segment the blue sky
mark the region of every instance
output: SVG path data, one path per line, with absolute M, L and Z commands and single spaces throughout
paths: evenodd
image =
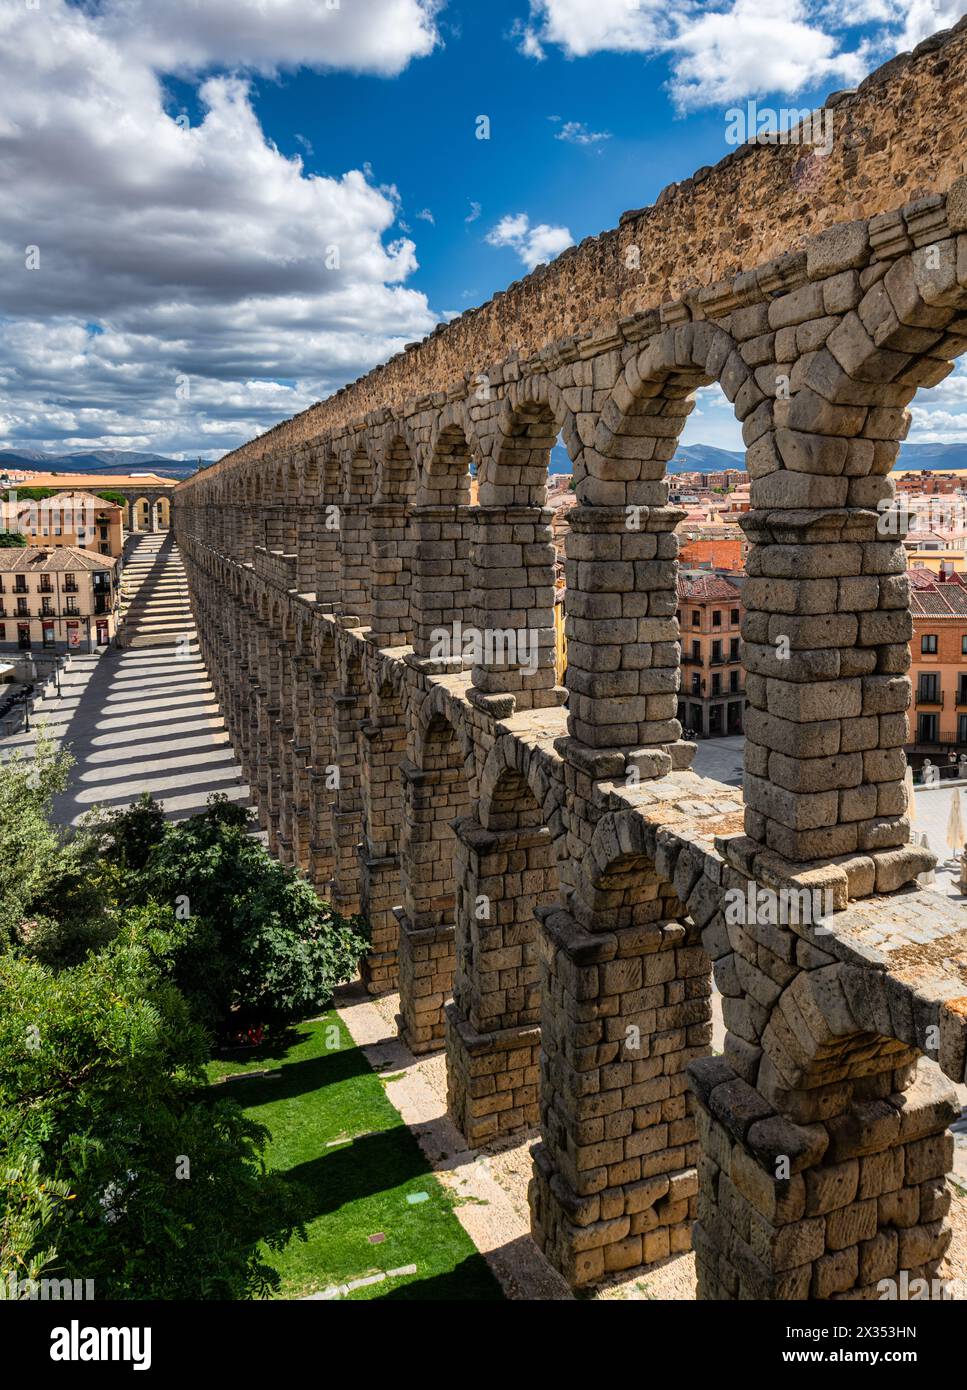
M 45 0 L 37 12 L 7 1 L 0 10 L 0 169 L 21 196 L 0 206 L 0 289 L 5 315 L 0 351 L 0 446 L 46 449 L 119 448 L 213 458 L 328 393 L 574 242 L 614 225 L 624 209 L 649 204 L 663 186 L 728 153 L 726 112 L 734 102 L 808 107 L 960 16 L 955 0 L 857 0 L 847 14 L 828 0 L 726 0 L 665 6 L 654 0 L 497 0 L 487 4 L 400 0 Z M 963 438 L 967 377 L 962 371 L 918 406 L 918 438 Z M 685 439 L 739 447 L 730 413 L 710 394 L 701 398 Z M 25 271 L 24 248 L 33 246 L 40 264 Z M 489 121 L 490 139 L 475 138 L 481 116 Z

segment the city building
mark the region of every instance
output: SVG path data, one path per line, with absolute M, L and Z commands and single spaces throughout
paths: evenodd
M 958 492 L 967 485 L 967 470 L 906 470 L 894 469 L 890 475 L 895 483 L 897 492 L 925 495 L 952 494 Z
M 8 513 L 15 508 L 15 517 L 8 516 L 8 529 L 17 529 L 27 538 L 30 545 L 92 550 L 101 555 L 119 559 L 123 550 L 123 510 L 120 505 L 86 491 L 68 490 L 40 500 L 22 499 L 7 509 Z
M 685 520 L 677 529 L 680 544 L 679 559 L 683 568 L 694 569 L 724 570 L 732 572 L 743 572 L 748 545 L 741 530 L 736 526 L 719 522 L 696 523 Z
M 116 635 L 119 600 L 118 567 L 116 559 L 76 548 L 33 547 L 0 549 L 0 648 L 85 650 L 92 652 L 111 643 Z
M 967 574 L 948 570 L 938 574 L 919 566 L 909 571 L 913 625 L 911 678 L 913 683 L 913 703 L 910 713 L 912 746 L 908 751 L 914 754 L 928 755 L 941 749 L 967 751 Z
M 679 694 L 678 719 L 684 727 L 706 737 L 741 733 L 743 729 L 744 699 L 744 672 L 741 661 L 740 632 L 742 615 L 741 584 L 735 575 L 697 570 L 681 570 L 678 575 L 678 615 L 682 653 L 682 684 Z
M 126 474 L 61 474 L 17 469 L 4 472 L 10 486 L 49 487 L 68 491 L 78 489 L 88 491 L 110 490 L 123 496 L 126 500 L 125 528 L 130 532 L 155 532 L 169 529 L 171 524 L 171 500 L 177 480 L 150 472 Z

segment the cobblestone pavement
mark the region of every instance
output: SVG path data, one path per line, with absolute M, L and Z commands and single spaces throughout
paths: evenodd
M 108 648 L 99 654 L 75 654 L 61 680 L 62 692 L 37 704 L 30 734 L 21 733 L 0 741 L 0 752 L 34 745 L 39 726 L 71 750 L 76 760 L 69 787 L 55 802 L 55 819 L 72 825 L 96 804 L 111 807 L 126 806 L 147 790 L 163 801 L 169 817 L 180 819 L 203 810 L 210 793 L 220 791 L 236 802 L 250 799 L 196 643 L 181 558 L 171 535 L 162 533 L 137 537 L 130 552 L 123 579 L 127 605 L 122 649 Z

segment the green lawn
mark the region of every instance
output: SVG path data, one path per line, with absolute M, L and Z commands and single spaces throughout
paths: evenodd
M 415 1264 L 417 1271 L 354 1290 L 342 1297 L 357 1299 L 501 1299 L 500 1288 L 453 1212 L 451 1197 L 432 1173 L 416 1141 L 388 1099 L 381 1079 L 373 1072 L 334 1011 L 316 1021 L 295 1026 L 284 1041 L 261 1048 L 246 1061 L 214 1061 L 208 1070 L 211 1078 L 267 1068 L 282 1072 L 279 1076 L 223 1082 L 216 1094 L 233 1098 L 272 1132 L 266 1162 L 298 1184 L 308 1241 L 293 1239 L 281 1254 L 267 1254 L 283 1278 L 279 1297 L 294 1298 L 376 1273 Z M 369 1235 L 384 1234 L 383 1242 L 369 1243 Z

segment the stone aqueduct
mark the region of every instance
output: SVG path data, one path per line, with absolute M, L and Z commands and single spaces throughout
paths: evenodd
M 695 1246 L 702 1299 L 876 1298 L 882 1277 L 932 1275 L 946 1250 L 953 1093 L 967 1062 L 967 939 L 962 910 L 916 883 L 928 856 L 910 843 L 904 780 L 910 620 L 902 543 L 880 516 L 915 391 L 942 381 L 967 345 L 967 180 L 963 176 L 967 42 L 963 23 L 829 101 L 837 136 L 827 161 L 789 145 L 743 149 L 591 240 L 331 398 L 178 486 L 174 513 L 204 654 L 272 847 L 344 910 L 364 912 L 373 936 L 363 975 L 371 992 L 400 990 L 400 1031 L 413 1051 L 446 1048 L 450 1113 L 473 1146 L 541 1126 L 531 1187 L 532 1233 L 549 1260 L 577 1287 Z M 744 644 L 748 700 L 744 795 L 694 774 L 677 719 L 676 521 L 663 476 L 698 387 L 718 382 L 742 424 L 752 488 Z M 553 558 L 543 494 L 549 450 L 561 432 L 573 461 L 577 498 L 567 543 L 568 688 L 557 688 L 553 654 Z M 470 662 L 433 646 L 454 624 L 534 634 L 540 659 L 525 668 L 486 646 Z M 723 1056 L 710 1055 L 712 970 L 728 1030 Z M 825 914 L 763 909 L 768 894 L 782 907 L 824 894 Z M 476 463 L 479 505 L 470 506 L 469 464 Z

